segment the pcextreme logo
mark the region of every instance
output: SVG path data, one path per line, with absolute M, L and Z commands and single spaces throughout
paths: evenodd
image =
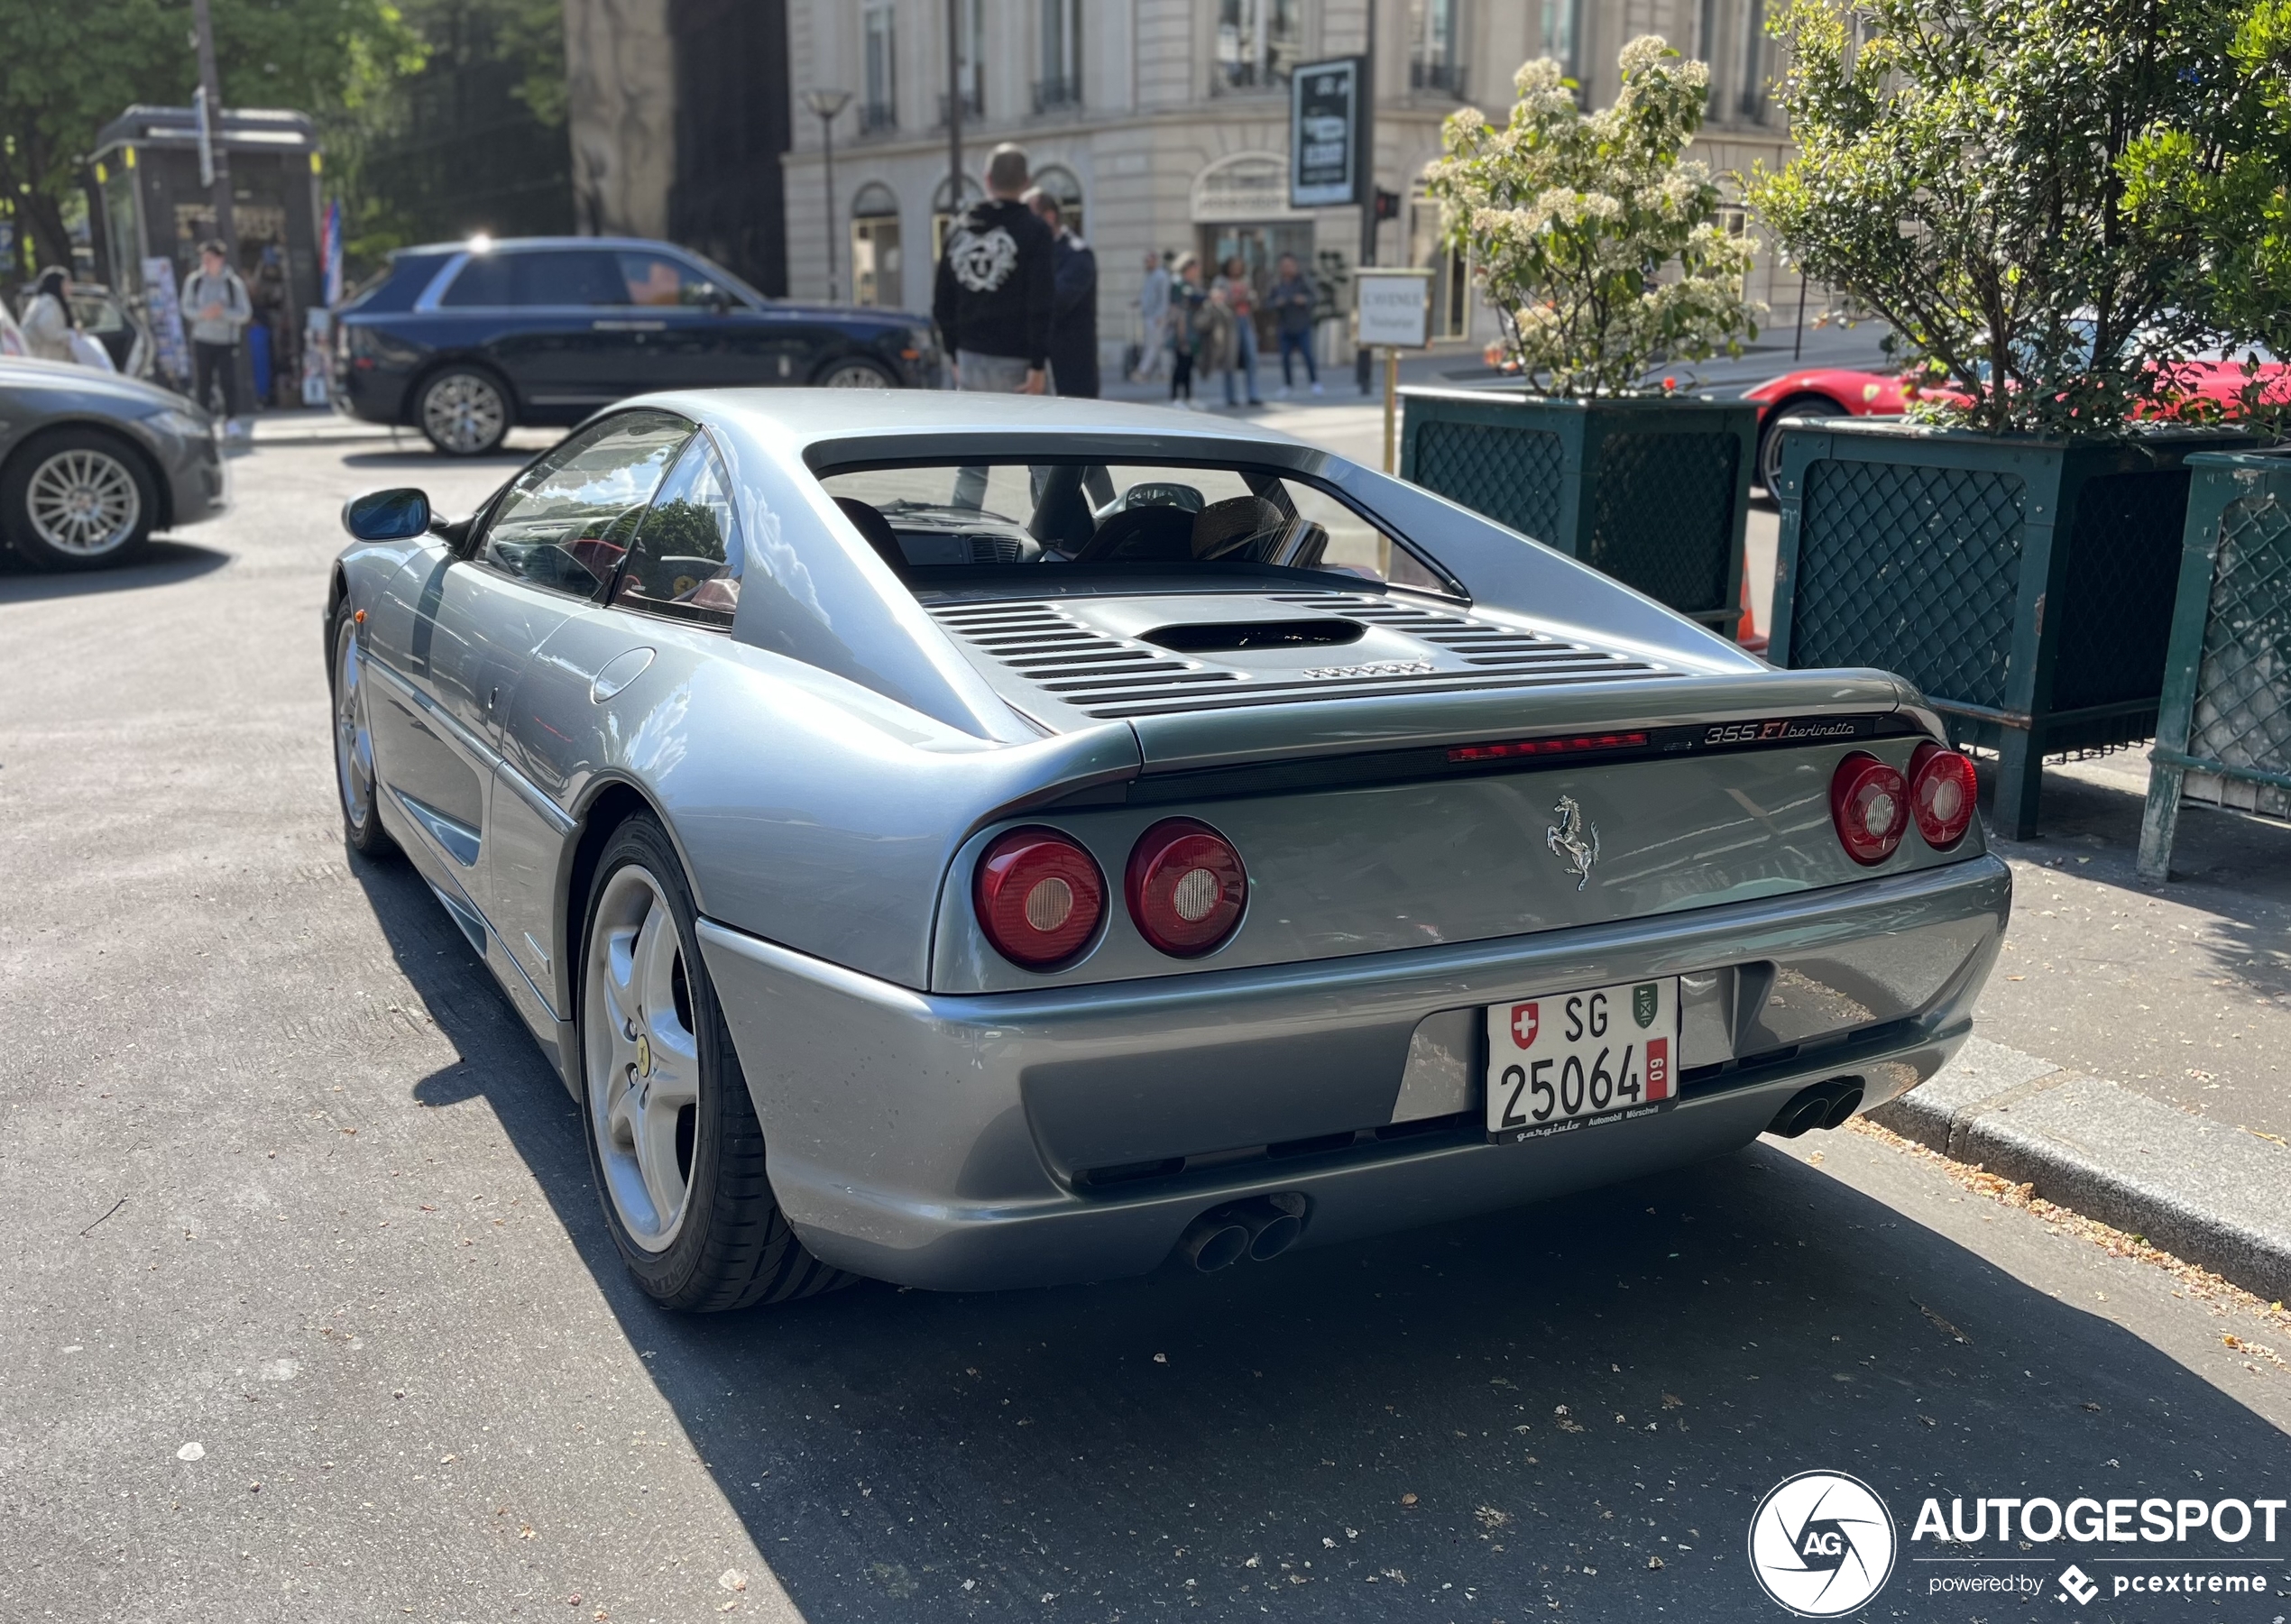
M 1749 1533 L 1749 1556 L 1753 1574 L 1773 1601 L 1802 1618 L 1834 1618 L 1860 1609 L 1884 1586 L 1893 1569 L 1897 1546 L 1896 1527 L 1885 1504 L 1869 1486 L 1850 1475 L 1813 1470 L 1787 1479 L 1769 1491 L 1753 1514 Z

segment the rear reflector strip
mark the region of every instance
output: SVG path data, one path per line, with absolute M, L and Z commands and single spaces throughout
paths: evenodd
M 1458 747 L 1447 750 L 1447 760 L 1457 763 L 1644 748 L 1649 742 L 1649 734 L 1642 730 L 1525 739 Z

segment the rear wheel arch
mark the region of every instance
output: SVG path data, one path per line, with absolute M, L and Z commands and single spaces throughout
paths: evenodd
M 565 984 L 567 1018 L 578 1020 L 578 960 L 584 944 L 581 940 L 590 892 L 603 852 L 620 826 L 637 814 L 649 815 L 667 835 L 685 870 L 685 880 L 697 904 L 704 895 L 671 821 L 653 798 L 630 780 L 615 776 L 608 779 L 590 793 L 580 809 L 578 831 L 570 842 L 557 899 L 556 962 L 567 967 L 570 978 Z
M 1753 482 L 1765 489 L 1767 472 L 1777 427 L 1782 418 L 1810 408 L 1822 416 L 1851 415 L 1851 408 L 1835 397 L 1817 390 L 1801 389 L 1771 404 L 1762 412 L 1754 448 Z

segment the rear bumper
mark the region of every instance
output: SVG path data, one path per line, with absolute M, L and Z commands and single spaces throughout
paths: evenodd
M 1939 869 L 1609 926 L 1293 965 L 1025 993 L 943 996 L 885 983 L 705 921 L 702 941 L 764 1128 L 777 1198 L 805 1242 L 824 1261 L 877 1278 L 939 1289 L 986 1289 L 1146 1273 L 1167 1257 L 1187 1224 L 1208 1208 L 1251 1194 L 1296 1190 L 1311 1200 L 1305 1241 L 1322 1243 L 1486 1211 L 1679 1165 L 1747 1144 L 1797 1088 L 1838 1075 L 1861 1078 L 1866 1109 L 1929 1078 L 1969 1032 L 1971 1008 L 1996 954 L 2010 902 L 2010 870 L 1988 855 Z M 1488 1146 L 1469 1128 L 1286 1156 L 1245 1158 L 1101 1194 L 1076 1176 L 1127 1148 L 1208 1153 L 1324 1133 L 1331 1119 L 1365 1130 L 1390 1121 L 1412 1032 L 1425 1015 L 1563 989 L 1730 967 L 1762 967 L 1740 978 L 1759 1007 L 1741 1011 L 1733 1047 L 1758 1051 L 1702 1076 L 1716 1048 L 1686 1049 L 1681 1101 L 1664 1113 L 1523 1145 Z M 1801 1020 L 1798 1041 L 1768 1048 L 1767 1004 L 1777 1021 Z
M 330 401 L 336 412 L 362 420 L 398 427 L 407 422 L 407 393 L 411 373 L 403 368 L 370 362 L 364 363 L 336 362 L 331 377 Z

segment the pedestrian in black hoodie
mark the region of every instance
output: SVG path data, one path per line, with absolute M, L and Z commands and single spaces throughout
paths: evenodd
M 956 388 L 970 391 L 1044 394 L 1054 303 L 1053 241 L 1044 222 L 1020 201 L 1029 184 L 1028 157 L 1021 148 L 1007 142 L 994 149 L 984 173 L 989 197 L 967 209 L 950 230 L 937 271 L 933 314 L 956 369 Z
M 1087 243 L 1064 225 L 1058 200 L 1037 188 L 1026 193 L 1022 200 L 1041 217 L 1053 237 L 1054 310 L 1050 345 L 1052 392 L 1062 397 L 1097 398 L 1100 392 L 1097 316 L 1097 268 L 1094 252 Z

